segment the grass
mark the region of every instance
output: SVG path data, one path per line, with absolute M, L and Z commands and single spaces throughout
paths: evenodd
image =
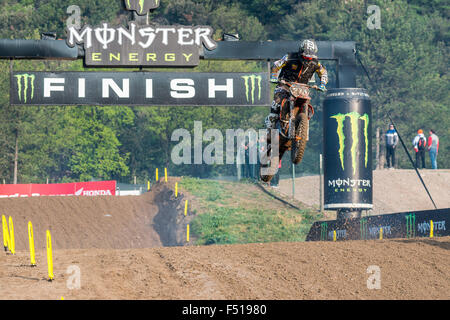
M 195 208 L 197 215 L 191 223 L 191 229 L 197 245 L 220 244 L 253 243 L 288 241 L 304 241 L 312 223 L 320 218 L 317 213 L 306 208 L 301 210 L 294 209 L 286 206 L 261 191 L 252 182 L 231 182 L 195 179 L 196 178 L 183 178 L 179 186 L 195 197 L 198 208 Z

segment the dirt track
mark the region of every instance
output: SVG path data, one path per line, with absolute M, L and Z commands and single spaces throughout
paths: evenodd
M 28 253 L 23 251 L 15 256 L 0 255 L 0 299 L 58 299 L 62 296 L 67 299 L 255 299 L 450 299 L 450 237 L 441 239 L 364 241 L 299 243 L 279 243 L 217 246 L 114 250 L 87 249 L 79 250 L 59 250 L 54 252 L 55 280 L 51 284 L 45 280 L 46 270 L 45 255 L 39 251 L 37 268 L 28 268 Z M 69 275 L 65 273 L 69 265 L 77 265 L 81 271 L 81 290 L 69 290 L 66 286 Z M 381 290 L 368 290 L 367 285 L 367 267 L 377 265 L 381 270 Z
M 0 199 L 0 214 L 13 218 L 17 250 L 28 250 L 28 242 L 27 225 L 30 220 L 33 224 L 36 248 L 45 248 L 45 230 L 50 229 L 54 249 L 74 249 L 91 248 L 114 249 L 137 248 L 146 248 L 177 245 L 182 243 L 181 237 L 171 226 L 176 225 L 175 221 L 180 211 L 182 197 L 174 201 L 173 192 L 162 184 L 153 186 L 155 190 L 138 197 L 133 196 L 111 197 L 43 197 Z
M 183 243 L 183 230 L 187 221 L 183 216 L 182 198 L 174 201 L 172 190 L 161 185 L 155 187 L 152 192 L 140 197 L 101 197 L 91 198 L 49 197 L 22 199 L 0 199 L 0 212 L 14 218 L 18 253 L 14 256 L 0 253 L 0 299 L 75 299 L 446 299 L 450 299 L 450 238 L 399 240 L 298 243 L 277 243 L 213 246 L 161 247 Z M 55 281 L 51 283 L 45 280 L 47 273 L 44 235 L 47 228 L 51 229 L 54 248 Z M 28 243 L 26 224 L 29 220 L 33 221 L 37 252 L 37 268 L 29 268 Z M 371 264 L 381 267 L 381 290 L 367 289 L 367 269 Z M 70 275 L 66 273 L 70 265 L 79 266 L 81 273 L 81 290 L 69 290 L 67 285 Z

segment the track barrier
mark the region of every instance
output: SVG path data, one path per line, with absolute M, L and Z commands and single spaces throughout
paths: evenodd
M 28 224 L 28 234 L 29 240 L 30 258 L 30 262 L 32 267 L 36 266 L 35 250 L 34 241 L 33 229 L 31 221 L 29 221 Z
M 9 244 L 9 234 L 7 221 L 5 216 L 3 214 L 2 217 L 2 224 L 3 236 L 3 240 L 4 248 L 5 252 L 9 250 L 10 245 Z
M 337 234 L 337 240 L 366 240 L 402 238 L 429 237 L 437 237 L 450 236 L 450 208 L 443 209 L 416 211 L 368 216 L 361 218 L 330 220 L 332 221 L 318 221 L 313 224 L 306 238 L 306 241 L 333 241 L 333 229 Z
M 13 221 L 11 215 L 9 218 L 9 247 L 10 251 L 14 256 L 15 252 L 15 245 L 14 230 Z
M 46 233 L 47 252 L 47 256 L 48 272 L 49 281 L 55 280 L 54 279 L 53 266 L 52 247 L 51 239 L 51 235 L 49 230 L 47 230 Z

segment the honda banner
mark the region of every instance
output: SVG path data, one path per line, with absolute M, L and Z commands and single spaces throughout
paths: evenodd
M 100 181 L 96 182 L 83 182 L 73 183 L 51 184 L 14 184 L 16 185 L 6 184 L 0 185 L 0 198 L 15 197 L 49 196 L 95 196 L 116 195 L 116 181 Z

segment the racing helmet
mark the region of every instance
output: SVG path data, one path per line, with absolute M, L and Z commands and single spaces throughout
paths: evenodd
M 318 48 L 316 43 L 314 40 L 306 39 L 308 40 L 303 40 L 301 44 L 299 49 L 299 53 L 303 56 L 312 59 L 317 59 Z

